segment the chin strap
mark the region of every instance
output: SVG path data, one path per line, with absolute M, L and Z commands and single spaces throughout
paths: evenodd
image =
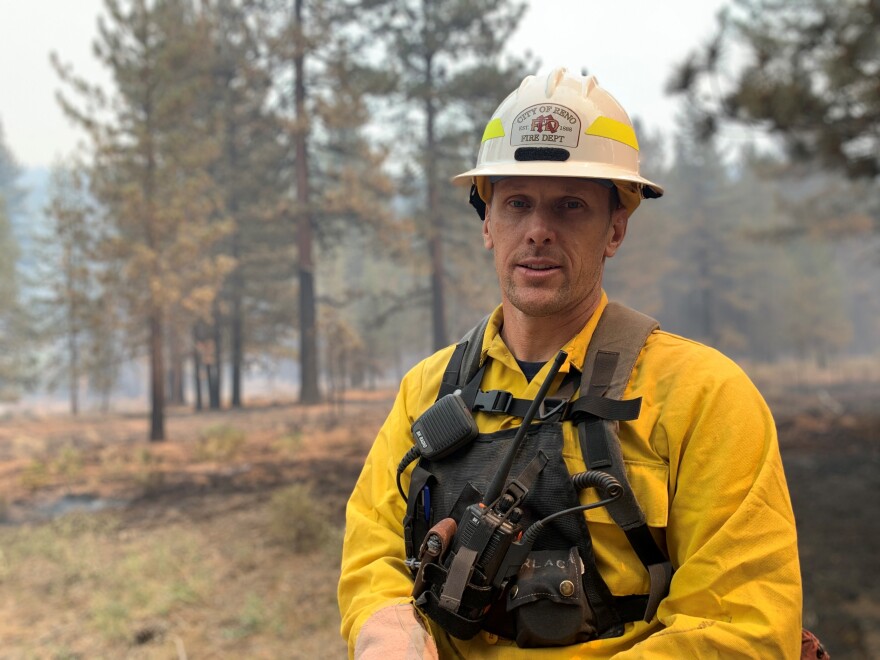
M 473 206 L 480 217 L 481 220 L 485 220 L 486 205 L 478 193 L 476 185 L 472 185 L 469 196 L 469 203 Z

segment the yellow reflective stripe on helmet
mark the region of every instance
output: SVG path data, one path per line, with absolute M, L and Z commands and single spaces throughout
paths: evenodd
M 490 139 L 506 136 L 505 134 L 502 123 L 500 118 L 495 118 L 488 123 L 484 131 L 482 138 L 482 143 Z
M 631 126 L 607 117 L 599 117 L 585 130 L 585 134 L 608 138 L 620 142 L 629 146 L 638 151 L 639 149 L 635 132 Z

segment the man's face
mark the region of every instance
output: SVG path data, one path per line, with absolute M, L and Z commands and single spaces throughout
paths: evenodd
M 576 315 L 600 299 L 604 259 L 615 254 L 625 235 L 628 212 L 622 208 L 610 210 L 610 190 L 590 180 L 560 177 L 509 177 L 496 182 L 483 226 L 484 245 L 493 251 L 503 299 L 527 316 L 539 317 Z

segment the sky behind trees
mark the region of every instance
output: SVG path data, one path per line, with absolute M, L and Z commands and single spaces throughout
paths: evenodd
M 120 3 L 139 11 L 114 11 L 97 50 L 109 71 L 91 65 L 96 13 L 107 0 L 93 0 L 94 11 L 81 29 L 82 12 L 59 32 L 65 16 L 49 13 L 51 27 L 35 43 L 18 36 L 47 19 L 10 11 L 0 30 L 0 44 L 21 48 L 0 62 L 0 74 L 15 73 L 0 100 L 4 147 L 15 184 L 0 187 L 9 207 L 28 190 L 27 208 L 8 212 L 5 255 L 19 254 L 20 279 L 8 272 L 7 317 L 26 327 L 25 304 L 69 272 L 32 273 L 36 261 L 58 270 L 65 260 L 35 252 L 37 236 L 49 231 L 88 267 L 78 281 L 89 293 L 86 306 L 67 305 L 69 324 L 52 324 L 37 350 L 64 349 L 63 333 L 75 359 L 84 340 L 110 347 L 102 332 L 111 330 L 134 359 L 143 357 L 148 326 L 153 401 L 184 402 L 186 355 L 191 355 L 197 409 L 205 371 L 211 407 L 219 407 L 224 389 L 231 389 L 231 406 L 241 405 L 240 387 L 220 383 L 227 366 L 236 385 L 249 368 L 282 371 L 302 381 L 303 402 L 317 399 L 322 377 L 334 391 L 394 372 L 398 377 L 414 358 L 460 335 L 497 302 L 497 284 L 470 209 L 449 177 L 473 164 L 476 142 L 494 106 L 526 73 L 559 65 L 590 70 L 639 121 L 643 172 L 671 193 L 639 215 L 626 252 L 608 271 L 608 294 L 656 316 L 664 327 L 748 359 L 811 358 L 823 363 L 845 351 L 873 350 L 878 311 L 862 302 L 866 291 L 875 290 L 877 272 L 850 252 L 871 233 L 878 203 L 869 181 L 845 181 L 839 172 L 810 172 L 802 159 L 785 160 L 785 150 L 765 151 L 753 124 L 710 144 L 695 141 L 700 96 L 665 95 L 677 66 L 700 62 L 701 48 L 715 53 L 715 7 L 686 25 L 674 11 L 684 3 L 665 3 L 663 16 L 624 24 L 620 10 L 585 1 L 534 3 L 528 13 L 514 0 L 471 0 L 467 3 L 400 0 L 364 4 L 356 15 L 340 0 L 303 0 L 309 49 L 296 48 L 300 12 L 290 14 L 290 0 L 253 4 L 238 0 Z M 83 206 L 75 192 L 42 184 L 52 164 L 88 181 L 95 208 Z M 88 149 L 74 153 L 75 134 L 52 97 L 62 89 L 69 115 L 90 131 Z M 722 51 L 734 68 L 748 64 L 748 45 L 740 37 Z M 721 98 L 734 76 L 710 73 L 706 98 Z M 57 65 L 45 78 L 28 73 L 52 52 Z M 624 2 L 626 17 L 646 16 L 647 4 Z M 109 321 L 99 314 L 80 314 L 92 308 L 122 315 Z M 12 374 L 15 393 L 24 391 L 24 374 Z M 63 294 L 56 308 L 80 299 Z M 817 309 L 839 324 L 812 318 Z M 114 96 L 109 106 L 95 86 Z
M 542 70 L 561 64 L 576 69 L 586 66 L 632 115 L 639 117 L 648 127 L 672 128 L 680 100 L 666 95 L 663 91 L 673 65 L 706 40 L 712 32 L 716 13 L 725 2 L 721 0 L 669 0 L 660 6 L 647 0 L 622 0 L 613 3 L 590 0 L 533 0 L 518 30 L 509 39 L 509 52 L 519 55 L 529 48 L 542 63 Z M 95 82 L 109 83 L 108 75 L 90 53 L 103 0 L 30 0 L 26 2 L 0 0 L 0 91 L 0 120 L 4 128 L 6 144 L 23 167 L 48 166 L 74 151 L 81 136 L 64 115 L 53 97 L 61 85 L 48 60 L 53 50 L 80 75 Z

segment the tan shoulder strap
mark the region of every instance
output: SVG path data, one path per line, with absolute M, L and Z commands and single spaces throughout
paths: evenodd
M 650 580 L 650 588 L 643 619 L 648 622 L 652 619 L 662 598 L 667 594 L 673 571 L 670 563 L 652 537 L 647 525 L 645 516 L 627 479 L 619 437 L 619 422 L 615 419 L 592 416 L 578 423 L 578 434 L 587 469 L 599 469 L 615 477 L 623 487 L 623 495 L 607 506 L 609 514 L 623 531 L 648 572 Z M 581 383 L 581 396 L 601 398 L 614 401 L 621 399 L 631 376 L 637 359 L 649 336 L 660 325 L 656 320 L 618 303 L 610 302 L 603 312 L 592 338 L 585 358 Z M 625 403 L 640 405 L 640 399 L 636 399 Z
M 589 393 L 614 399 L 618 399 L 622 397 L 638 356 L 648 337 L 660 325 L 655 319 L 616 302 L 609 302 L 603 312 L 589 345 L 582 370 L 583 380 L 588 379 Z M 582 379 L 582 394 L 588 393 L 583 388 L 584 383 Z

